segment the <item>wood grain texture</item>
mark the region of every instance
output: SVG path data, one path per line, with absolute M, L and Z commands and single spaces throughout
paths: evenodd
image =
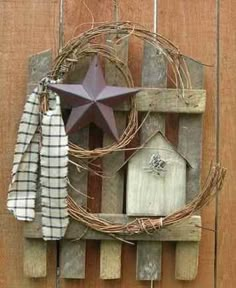
M 186 198 L 187 202 L 189 202 L 200 192 L 201 186 L 202 147 L 202 115 L 191 115 L 181 114 L 179 117 L 179 131 L 178 148 L 187 158 L 192 166 L 187 169 Z M 175 273 L 177 280 L 193 280 L 197 276 L 199 251 L 199 243 L 193 243 L 191 244 L 182 242 L 178 242 L 176 246 Z M 204 78 L 204 74 L 203 65 L 185 57 L 185 62 L 188 68 L 189 74 L 191 78 L 191 83 L 193 88 L 198 89 L 203 88 Z
M 141 91 L 136 94 L 136 100 L 137 110 L 141 112 L 149 111 L 154 112 L 159 112 L 192 113 L 197 113 L 197 114 L 205 112 L 205 105 L 206 95 L 204 90 L 185 90 L 185 101 L 181 96 L 179 91 L 175 89 L 148 89 L 142 88 Z M 130 107 L 127 102 L 123 103 L 115 108 L 116 111 L 129 111 Z
M 207 92 L 206 110 L 204 114 L 203 145 L 203 162 L 202 177 L 204 180 L 208 173 L 210 162 L 215 160 L 216 152 L 216 128 L 215 124 L 216 86 L 215 78 L 216 64 L 216 49 L 215 45 L 216 41 L 216 4 L 214 0 L 206 1 L 183 1 L 185 0 L 175 1 L 168 0 L 166 1 L 159 1 L 158 10 L 158 26 L 159 32 L 167 37 L 177 44 L 183 54 L 187 55 L 195 59 L 198 59 L 204 63 L 214 65 L 214 67 L 206 68 L 205 83 L 205 88 Z M 175 287 L 189 287 L 193 288 L 204 287 L 214 287 L 214 233 L 209 233 L 205 231 L 200 244 L 199 270 L 196 280 L 188 283 L 174 280 L 175 262 L 175 248 L 170 244 L 164 244 L 163 251 L 163 275 L 160 287 L 170 288 Z M 203 219 L 203 226 L 214 228 L 215 206 L 214 208 L 214 200 L 209 206 L 202 211 Z
M 163 228 L 151 234 L 146 233 L 135 235 L 125 235 L 121 236 L 125 239 L 130 240 L 156 241 L 154 240 L 167 241 L 199 241 L 201 238 L 201 229 L 196 225 L 201 226 L 201 217 L 196 215 L 191 217 L 185 221 Z M 79 234 L 80 237 L 81 235 L 81 239 L 102 240 L 110 240 L 117 241 L 115 238 L 100 232 L 91 229 L 87 229 L 83 224 L 77 221 L 72 220 L 70 225 L 67 230 L 65 237 L 65 239 L 77 239 Z M 43 235 L 40 229 L 41 223 L 41 214 L 37 212 L 35 222 L 26 223 L 24 229 L 24 233 L 25 237 L 30 238 L 39 238 Z M 116 223 L 120 223 L 125 224 L 135 219 L 134 217 L 129 217 L 123 214 L 102 214 L 100 213 L 95 215 L 103 219 Z M 87 230 L 85 234 L 84 232 Z
M 134 216 L 165 216 L 181 208 L 185 205 L 186 189 L 186 168 L 187 164 L 186 161 L 160 133 L 156 133 L 144 146 L 143 149 L 137 152 L 128 162 L 127 187 L 127 214 Z M 149 167 L 149 163 L 152 156 L 158 153 L 161 159 L 166 162 L 165 171 L 158 175 L 147 170 Z
M 35 278 L 39 278 L 46 277 L 47 271 L 47 243 L 41 239 L 24 239 L 24 275 L 27 277 Z
M 1 38 L 0 49 L 1 53 L 0 64 L 1 99 L 0 128 L 1 135 L 6 135 L 6 137 L 1 137 L 0 154 L 1 163 L 4 163 L 1 168 L 0 180 L 2 189 L 2 200 L 0 206 L 0 211 L 5 213 L 6 209 L 5 205 L 14 149 L 19 120 L 21 116 L 26 97 L 28 58 L 29 56 L 47 49 L 52 49 L 55 55 L 57 44 L 55 36 L 57 32 L 59 1 L 53 1 L 49 2 L 43 1 L 38 2 L 33 0 L 24 2 L 20 1 L 0 1 L 0 24 Z M 6 121 L 7 118 L 11 121 Z M 39 23 L 39 17 L 41 20 Z
M 201 187 L 201 177 L 202 155 L 202 115 L 189 115 L 181 114 L 179 117 L 179 131 L 178 148 L 181 153 L 186 156 L 191 165 L 187 172 L 187 193 L 186 191 L 187 198 L 187 202 L 190 202 L 200 191 Z M 193 89 L 203 89 L 204 77 L 203 65 L 185 57 L 185 61 L 188 68 L 191 79 Z
M 217 256 L 216 260 L 217 264 L 217 288 L 230 287 L 234 287 L 236 279 L 236 275 L 235 271 L 236 263 L 235 251 L 236 245 L 236 224 L 235 220 L 236 202 L 236 180 L 235 173 L 236 157 L 235 153 L 236 141 L 236 128 L 235 124 L 236 118 L 236 99 L 235 95 L 236 83 L 236 77 L 235 73 L 236 65 L 235 53 L 231 53 L 236 49 L 235 33 L 230 33 L 235 31 L 236 25 L 235 21 L 236 11 L 235 3 L 232 1 L 221 1 L 219 7 L 220 18 L 219 45 L 220 52 L 219 57 L 218 86 L 219 84 L 219 112 L 219 137 L 218 158 L 228 170 L 224 189 L 219 196 L 217 206 L 218 204 L 217 226 L 218 230 L 217 235 Z
M 74 242 L 63 240 L 60 244 L 60 277 L 68 279 L 85 279 L 86 255 L 86 242 L 83 240 L 78 240 Z M 86 199 L 87 192 L 88 178 L 88 174 L 87 170 L 81 169 L 79 173 L 77 169 L 71 162 L 69 165 L 69 180 L 74 189 L 68 185 L 69 193 L 76 202 L 85 207 L 87 206 L 87 197 Z M 90 63 L 90 57 L 86 57 L 80 61 L 79 64 L 74 67 L 72 72 L 67 75 L 66 83 L 81 83 L 84 78 Z M 89 143 L 89 128 L 85 127 L 76 133 L 69 136 L 69 140 L 78 145 L 84 148 L 88 149 Z M 77 160 L 72 157 L 71 160 L 77 162 Z M 87 165 L 86 160 L 82 163 L 86 166 Z
M 136 278 L 140 280 L 161 280 L 162 256 L 162 243 L 158 241 L 146 243 L 141 241 L 137 243 Z M 142 87 L 160 87 L 167 88 L 167 65 L 164 59 L 163 55 L 160 54 L 158 50 L 147 42 L 144 42 L 144 46 L 142 66 Z M 140 142 L 143 143 L 156 131 L 159 130 L 164 134 L 165 128 L 165 114 L 161 113 L 157 113 L 151 112 L 148 117 L 145 121 L 140 131 Z M 154 14 L 153 24 L 155 24 L 157 20 Z M 140 119 L 143 120 L 145 116 L 143 114 Z
M 155 280 L 160 280 L 161 278 L 162 246 L 162 242 L 157 241 L 153 242 L 149 241 L 138 241 L 137 244 L 137 249 L 136 270 L 137 280 L 150 280 L 148 281 Z
M 81 279 L 85 278 L 85 268 L 86 246 L 86 241 L 84 240 L 70 241 L 65 239 L 60 242 L 61 246 L 60 247 L 60 276 L 61 278 L 70 279 Z
M 113 9 L 112 5 L 114 4 L 110 0 L 96 1 L 90 1 L 64 0 L 63 14 L 64 28 L 63 26 L 64 42 L 66 42 L 92 26 L 92 20 L 90 12 L 93 14 L 95 22 L 112 21 Z M 96 287 L 103 287 L 103 282 L 99 278 L 99 264 L 100 260 L 99 249 L 100 243 L 96 241 L 86 241 L 86 267 L 85 265 L 86 275 L 85 279 L 78 280 L 80 279 L 68 280 L 60 279 L 60 288 Z M 88 187 L 87 187 L 89 195 L 93 197 L 93 199 L 88 199 L 88 206 L 91 211 L 99 211 L 100 207 L 101 182 L 97 176 L 89 175 L 88 180 Z M 93 141 L 95 145 L 97 144 L 101 145 L 100 136 L 93 140 L 90 134 L 90 141 Z M 93 133 L 93 137 L 97 137 L 93 126 L 90 133 Z M 102 163 L 96 163 L 100 165 Z
M 154 19 L 153 4 L 153 0 L 148 0 L 144 1 L 140 0 L 132 0 L 128 1 L 124 0 L 119 1 L 120 17 L 120 21 L 132 21 L 138 23 L 142 25 L 146 28 L 152 31 L 153 27 Z M 144 45 L 142 40 L 136 38 L 132 38 L 130 42 L 129 59 L 129 67 L 131 71 L 133 79 L 134 77 L 135 86 L 140 86 L 142 79 L 142 69 L 143 49 Z
M 24 246 L 23 223 L 19 223 L 10 215 L 4 214 L 0 214 L 0 229 L 1 233 L 0 242 L 0 256 L 2 260 L 0 270 L 0 287 L 26 288 L 48 288 L 55 287 L 56 279 L 56 251 L 54 243 L 48 243 L 47 264 L 47 278 L 39 278 L 35 279 L 24 276 Z M 39 271 L 42 276 L 42 270 L 40 271 L 37 269 L 41 269 L 34 265 L 36 264 L 35 259 L 31 259 L 31 263 L 28 262 L 28 269 L 32 269 L 30 272 L 32 276 L 32 270 L 38 274 Z M 44 251 L 43 254 L 39 253 L 39 255 L 35 254 L 33 255 L 41 257 L 45 257 Z M 42 244 L 41 239 L 36 239 L 35 238 L 36 242 L 40 241 Z M 30 259 L 28 256 L 26 259 Z M 39 245 L 36 246 L 39 248 Z
M 125 160 L 125 152 L 119 151 L 106 156 L 103 159 L 103 172 L 106 174 L 116 173 L 110 178 L 103 178 L 102 189 L 102 204 L 101 211 L 104 213 L 123 213 L 124 184 L 125 179 L 123 169 L 115 173 Z M 122 247 L 121 243 L 117 242 L 116 243 L 112 242 L 102 241 L 100 248 L 100 275 L 101 279 L 119 279 L 121 276 L 121 257 Z M 108 61 L 105 61 L 105 69 L 106 81 L 109 85 L 118 86 L 126 86 L 124 79 L 118 69 L 116 69 L 115 65 Z M 128 52 L 129 38 L 126 38 L 122 41 L 116 44 L 117 36 L 107 39 L 107 44 L 112 46 L 116 53 L 117 57 L 125 63 L 128 63 Z M 126 128 L 126 112 L 116 112 L 115 115 L 118 132 L 120 136 Z M 104 147 L 112 144 L 114 140 L 104 134 L 103 143 Z
M 175 262 L 175 278 L 178 280 L 185 280 L 191 281 L 195 279 L 197 275 L 198 269 L 199 248 L 199 242 L 178 242 L 176 247 Z
M 1 193 L 0 210 L 1 234 L 0 247 L 1 259 L 5 259 L 0 264 L 0 287 L 22 288 L 51 287 L 56 285 L 56 269 L 55 244 L 49 243 L 47 277 L 43 279 L 32 280 L 24 276 L 23 270 L 23 262 L 24 240 L 22 230 L 22 224 L 17 221 L 13 217 L 6 214 L 6 200 L 14 149 L 16 138 L 19 120 L 21 116 L 27 93 L 27 78 L 28 58 L 29 56 L 47 49 L 52 49 L 55 55 L 57 47 L 57 31 L 58 23 L 59 1 L 31 1 L 0 1 L 0 30 L 1 38 L 0 49 L 1 53 L 0 62 L 0 83 L 1 87 L 0 96 L 0 134 L 5 136 L 0 138 L 0 167 L 1 171 L 0 175 Z

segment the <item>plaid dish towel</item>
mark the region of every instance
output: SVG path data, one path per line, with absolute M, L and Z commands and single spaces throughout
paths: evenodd
M 68 223 L 68 215 L 66 202 L 67 190 L 67 175 L 68 153 L 68 139 L 64 128 L 64 124 L 61 116 L 60 99 L 58 95 L 49 91 L 49 107 L 48 111 L 40 115 L 40 94 L 43 88 L 42 82 L 33 92 L 29 97 L 25 105 L 23 114 L 20 123 L 15 150 L 12 172 L 12 177 L 9 189 L 7 204 L 8 210 L 13 213 L 18 220 L 31 221 L 35 218 L 35 202 L 37 190 L 40 188 L 42 208 L 42 231 L 44 240 L 56 240 L 60 239 L 64 236 Z

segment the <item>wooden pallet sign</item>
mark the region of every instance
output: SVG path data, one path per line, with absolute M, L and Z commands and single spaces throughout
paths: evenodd
M 200 191 L 200 182 L 202 138 L 202 115 L 205 109 L 206 101 L 206 93 L 203 89 L 203 66 L 191 59 L 185 58 L 192 81 L 192 89 L 186 89 L 184 99 L 180 94 L 179 89 L 167 89 L 167 64 L 161 52 L 148 42 L 144 42 L 142 69 L 142 86 L 135 97 L 136 107 L 139 113 L 140 122 L 144 121 L 139 134 L 140 147 L 126 160 L 124 151 L 116 151 L 103 157 L 102 162 L 103 173 L 112 176 L 103 178 L 101 212 L 95 216 L 115 224 L 126 224 L 140 217 L 162 218 L 182 208 L 194 198 Z M 176 241 L 175 278 L 181 280 L 192 280 L 197 276 L 198 266 L 199 242 L 201 238 L 201 216 L 194 215 L 186 220 L 167 227 L 163 226 L 151 233 L 127 233 L 122 235 L 123 240 L 137 242 L 136 273 L 137 280 L 160 281 L 162 272 L 162 241 Z M 68 279 L 84 279 L 86 275 L 86 240 L 100 240 L 100 278 L 105 280 L 122 278 L 121 266 L 127 264 L 121 262 L 122 242 L 111 235 L 89 228 L 80 222 L 70 219 L 70 223 L 67 229 L 64 239 L 60 241 L 60 277 Z M 25 244 L 24 249 L 24 271 L 26 276 L 34 278 L 45 277 L 47 272 L 47 244 L 42 239 L 42 219 L 41 208 L 38 204 L 35 220 L 24 225 Z M 87 207 L 87 201 L 88 171 L 83 169 L 79 170 L 73 165 L 69 165 L 68 190 L 69 194 L 77 204 Z M 45 51 L 30 58 L 30 72 L 28 92 L 50 69 L 51 52 Z M 117 41 L 118 35 L 106 37 L 107 44 L 111 46 L 113 52 L 126 66 L 128 62 L 129 37 L 121 37 L 121 41 Z M 104 70 L 106 82 L 111 86 L 126 86 L 124 78 L 114 62 L 104 59 Z M 179 113 L 178 142 L 177 147 L 168 140 L 165 134 L 165 113 Z M 90 65 L 91 56 L 81 58 L 64 81 L 69 84 L 81 83 Z M 125 101 L 114 108 L 117 127 L 120 134 L 124 131 L 131 107 L 129 101 Z M 89 128 L 85 127 L 69 137 L 72 142 L 88 150 L 89 140 Z M 103 146 L 109 145 L 114 142 L 109 135 L 104 133 Z M 83 159 L 83 165 L 88 165 L 88 161 Z M 37 203 L 40 203 L 40 195 L 37 195 Z M 73 162 L 77 161 L 76 157 L 72 158 Z

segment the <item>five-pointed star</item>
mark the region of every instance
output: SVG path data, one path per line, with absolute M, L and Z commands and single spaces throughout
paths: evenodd
M 89 67 L 88 71 L 82 84 L 51 84 L 47 86 L 62 97 L 63 97 L 64 101 L 72 107 L 72 111 L 66 124 L 66 133 L 73 133 L 93 122 L 96 125 L 112 136 L 117 140 L 119 137 L 114 115 L 112 107 L 113 107 L 126 99 L 140 90 L 132 88 L 122 87 L 107 86 L 103 75 L 101 66 L 99 62 L 98 56 L 95 56 Z

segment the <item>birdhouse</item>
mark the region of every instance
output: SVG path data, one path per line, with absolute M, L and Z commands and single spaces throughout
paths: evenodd
M 188 162 L 160 132 L 157 132 L 147 141 L 142 149 L 137 151 L 128 162 L 127 189 L 127 214 L 135 216 L 164 216 L 176 211 L 184 206 L 186 201 L 186 171 Z

